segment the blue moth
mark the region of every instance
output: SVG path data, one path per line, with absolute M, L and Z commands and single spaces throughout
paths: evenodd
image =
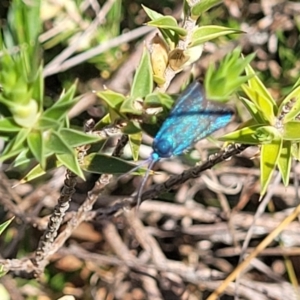
M 156 135 L 152 144 L 153 152 L 150 157 L 146 162 L 149 166 L 138 192 L 137 199 L 137 204 L 139 207 L 142 192 L 150 171 L 154 164 L 156 162 L 161 158 L 167 158 L 181 154 L 192 146 L 193 144 L 209 135 L 215 131 L 227 125 L 230 121 L 233 115 L 233 111 L 221 105 L 211 102 L 206 99 L 203 87 L 198 81 L 195 81 L 189 85 L 178 98 L 169 114 Z M 137 166 L 134 170 L 139 168 L 141 166 Z

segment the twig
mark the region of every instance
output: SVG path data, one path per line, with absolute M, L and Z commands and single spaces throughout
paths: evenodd
M 165 183 L 161 184 L 157 184 L 152 187 L 148 190 L 143 193 L 141 199 L 143 201 L 149 199 L 155 198 L 160 194 L 169 190 L 174 186 L 179 185 L 192 178 L 197 178 L 203 171 L 211 168 L 217 164 L 223 161 L 228 159 L 233 156 L 239 154 L 249 147 L 249 145 L 230 145 L 229 147 L 221 151 L 213 157 L 201 165 L 190 169 L 177 176 L 173 176 L 168 179 Z M 134 205 L 137 203 L 135 202 L 132 204 Z
M 42 272 L 44 268 L 47 263 L 47 258 L 50 254 L 53 248 L 53 244 L 66 212 L 68 210 L 72 197 L 75 192 L 75 190 L 77 175 L 68 169 L 67 168 L 66 172 L 63 189 L 58 200 L 58 204 L 54 207 L 54 211 L 50 217 L 47 228 L 41 238 L 39 242 L 38 247 L 36 251 L 35 256 L 32 261 L 36 267 L 36 276 L 39 276 Z M 89 146 L 85 144 L 85 146 L 77 148 L 77 158 L 80 163 L 84 157 Z M 91 133 L 94 125 L 93 121 L 90 120 L 86 122 L 84 130 L 87 133 Z
M 108 0 L 104 5 L 96 17 L 86 30 L 68 47 L 57 56 L 46 66 L 45 65 L 44 74 L 45 78 L 48 75 L 52 75 L 48 73 L 50 69 L 51 70 L 56 73 L 54 69 L 59 69 L 59 66 L 76 51 L 79 46 L 82 42 L 82 41 L 87 39 L 97 28 L 98 26 L 104 22 L 106 14 L 108 13 L 115 1 L 116 0 Z
M 153 28 L 145 27 L 141 27 L 131 31 L 113 39 L 107 42 L 93 48 L 83 53 L 77 55 L 65 61 L 58 65 L 50 65 L 45 67 L 43 75 L 46 77 L 52 75 L 56 73 L 62 72 L 71 68 L 96 56 L 110 49 L 118 46 L 122 44 L 133 40 L 150 32 L 154 30 Z
M 69 170 L 66 171 L 66 176 L 60 198 L 58 199 L 58 203 L 55 207 L 53 212 L 51 216 L 46 230 L 40 240 L 33 262 L 37 266 L 37 270 L 42 270 L 44 266 L 42 266 L 41 261 L 45 263 L 45 258 L 47 257 L 55 238 L 56 238 L 59 227 L 63 220 L 65 213 L 69 207 L 69 203 L 75 191 L 76 179 L 77 175 L 76 175 Z
M 94 204 L 98 200 L 99 196 L 108 183 L 109 183 L 112 176 L 111 174 L 102 174 L 97 182 L 91 192 L 88 193 L 88 197 L 73 216 L 69 222 L 67 223 L 66 227 L 63 232 L 61 232 L 53 244 L 51 249 L 48 252 L 48 256 L 49 256 L 57 252 L 64 244 L 66 240 L 70 237 L 73 232 L 81 223 L 85 221 L 88 215 L 92 209 Z M 113 153 L 113 156 L 120 156 L 122 150 L 126 144 L 128 140 L 128 136 L 123 135 L 119 141 Z
M 145 228 L 145 227 L 142 222 L 137 216 L 136 212 L 134 211 L 126 211 L 124 215 L 125 215 L 126 221 L 133 231 L 133 233 L 143 248 L 144 250 L 148 252 L 151 259 L 155 265 L 159 265 L 166 262 L 166 258 L 164 254 L 159 246 L 158 242 L 155 239 Z
M 272 231 L 255 249 L 252 253 L 251 252 L 244 261 L 235 268 L 235 269 L 223 282 L 207 299 L 208 300 L 216 300 L 223 291 L 225 290 L 229 283 L 236 279 L 236 278 L 240 273 L 244 271 L 246 267 L 250 264 L 252 259 L 259 255 L 259 253 L 269 245 L 286 227 L 289 224 L 299 215 L 300 211 L 300 205 L 298 205 L 291 214 L 284 219 L 279 226 Z
M 144 192 L 141 197 L 141 202 L 142 202 L 148 199 L 152 199 L 156 197 L 162 193 L 168 191 L 174 186 L 179 185 L 192 178 L 200 177 L 201 172 L 211 168 L 217 164 L 223 161 L 228 159 L 233 156 L 239 154 L 250 146 L 248 145 L 230 145 L 229 147 L 223 150 L 217 154 L 201 165 L 190 169 L 186 171 L 179 175 L 171 176 L 165 183 L 153 185 L 150 189 Z M 137 203 L 137 199 L 132 197 L 127 197 L 119 202 L 115 203 L 112 207 L 100 209 L 97 210 L 97 216 L 100 217 L 104 215 L 107 216 L 111 216 L 118 212 L 120 209 L 124 209 L 126 207 L 135 207 Z

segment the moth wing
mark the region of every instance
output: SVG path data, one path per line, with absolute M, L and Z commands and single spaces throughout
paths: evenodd
M 205 110 L 207 117 L 210 121 L 210 124 L 208 128 L 209 134 L 219 129 L 224 127 L 231 121 L 232 117 L 234 114 L 233 110 L 221 104 L 215 104 L 214 102 L 208 101 L 208 103 Z
M 224 106 L 212 103 L 206 100 L 202 86 L 199 82 L 193 82 L 181 95 L 178 99 L 170 114 L 163 124 L 155 138 L 155 139 L 158 144 L 161 139 L 172 139 L 172 155 L 179 155 L 192 146 L 196 142 L 204 138 L 219 129 L 227 125 L 232 116 L 233 112 Z
M 192 115 L 191 109 L 195 109 L 200 106 L 201 108 L 204 99 L 203 95 L 202 88 L 199 82 L 195 81 L 189 85 L 187 89 L 183 91 L 181 95 L 178 98 L 171 110 L 169 115 L 162 125 L 160 129 L 155 138 L 159 140 L 159 139 L 163 137 L 167 137 L 172 135 L 172 131 L 174 130 L 176 136 L 178 130 L 176 130 L 175 125 L 181 127 L 179 122 L 184 121 L 186 116 L 187 117 Z
M 203 88 L 199 82 L 195 81 L 188 86 L 178 98 L 168 117 L 163 124 L 155 138 L 156 142 L 159 143 L 161 139 L 167 139 L 172 140 L 172 155 L 180 155 L 183 151 L 192 146 L 192 145 L 198 138 L 202 138 L 202 134 L 206 127 L 209 126 L 209 120 L 202 116 L 202 112 L 204 112 L 207 102 L 205 101 Z
M 182 112 L 188 112 L 189 108 L 193 107 L 194 105 L 197 106 L 201 106 L 204 101 L 204 91 L 202 86 L 198 81 L 194 81 L 183 91 L 177 99 L 173 107 L 170 112 L 170 117 L 174 112 L 174 114 L 178 114 Z

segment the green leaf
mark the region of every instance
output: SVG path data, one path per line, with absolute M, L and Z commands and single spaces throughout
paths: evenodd
M 37 0 L 31 3 L 18 0 L 11 2 L 7 19 L 8 26 L 5 29 L 5 43 L 8 49 L 15 46 L 20 47 L 20 45 L 26 45 L 26 47 L 21 47 L 20 53 L 15 56 L 15 60 L 19 59 L 22 65 L 20 69 L 23 74 L 27 72 L 26 76 L 31 83 L 34 74 L 37 72 L 38 65 L 40 61 L 39 56 L 39 48 L 38 37 L 42 27 L 41 26 L 42 24 L 40 16 L 40 5 L 41 1 Z
M 162 17 L 152 21 L 148 22 L 147 25 L 163 29 L 168 29 L 173 31 L 179 35 L 180 36 L 186 36 L 188 31 L 178 25 L 177 22 L 175 18 L 171 16 L 164 16 Z
M 13 103 L 11 104 L 26 105 L 31 98 L 31 92 L 29 88 L 28 83 L 26 80 L 25 75 L 23 76 L 21 75 L 25 70 L 23 66 L 20 67 L 20 70 L 13 70 L 14 65 L 16 69 L 16 61 L 12 67 L 11 65 L 11 71 L 15 72 L 17 73 L 15 82 L 11 88 L 11 89 L 7 88 L 6 84 L 9 82 L 3 82 L 4 91 L 3 92 L 4 96 L 13 101 Z
M 261 128 L 264 125 L 254 125 L 252 126 L 246 127 L 235 131 L 224 136 L 218 139 L 222 141 L 233 142 L 238 143 L 251 144 L 255 145 L 259 144 L 259 142 L 256 136 L 257 132 L 257 130 Z
M 84 176 L 77 160 L 77 157 L 75 151 L 68 145 L 66 143 L 63 138 L 60 134 L 55 132 L 51 132 L 50 136 L 47 138 L 46 142 L 46 146 L 47 150 L 53 152 L 61 163 L 70 170 L 77 175 L 82 178 L 84 178 Z
M 102 119 L 95 124 L 94 129 L 95 130 L 101 130 L 105 127 L 111 124 L 111 122 L 112 124 L 111 119 L 109 114 L 106 114 Z
M 56 120 L 42 116 L 39 120 L 37 126 L 40 130 L 44 131 L 52 129 L 53 130 L 57 130 L 57 132 L 62 125 L 62 123 L 57 120 Z
M 291 167 L 292 159 L 291 148 L 292 150 L 292 143 L 287 141 L 283 141 L 285 142 L 283 143 L 280 155 L 278 162 L 278 167 L 280 171 L 284 185 L 287 186 L 288 186 L 289 182 Z
M 38 21 L 40 9 L 40 1 L 38 0 L 33 3 L 29 4 L 22 1 L 15 1 L 10 9 L 9 16 L 9 22 L 12 27 L 13 31 L 17 37 L 17 42 L 26 44 L 29 46 L 37 40 L 41 27 L 41 21 Z M 20 24 L 24 27 L 19 28 Z
M 261 150 L 260 160 L 261 166 L 261 176 L 260 180 L 261 184 L 261 198 L 266 193 L 268 186 L 272 178 L 274 171 L 279 159 L 282 147 L 283 142 L 282 138 L 279 136 L 276 138 L 274 138 L 271 144 L 266 144 L 262 145 Z
M 264 123 L 271 125 L 274 125 L 276 120 L 275 113 L 276 108 L 275 107 L 273 101 L 271 101 L 256 89 L 252 87 L 245 84 L 242 87 L 244 91 L 250 100 L 255 104 L 256 108 L 259 112 L 260 116 L 264 121 Z
M 127 162 L 118 158 L 101 154 L 91 153 L 93 154 L 88 155 L 84 158 L 84 162 L 82 166 L 83 170 L 94 173 L 99 174 L 123 174 L 128 172 L 135 167 L 137 166 L 135 165 Z M 141 168 L 134 172 L 133 174 L 137 174 L 141 175 L 145 173 L 145 169 Z
M 43 65 L 40 65 L 40 66 L 37 73 L 35 79 L 34 77 L 34 82 L 32 88 L 32 98 L 36 100 L 38 103 L 40 113 L 41 112 L 43 108 L 44 92 L 44 84 L 43 69 Z
M 149 107 L 153 107 L 162 106 L 168 110 L 170 110 L 172 107 L 174 103 L 174 100 L 172 96 L 164 93 L 155 92 L 147 95 L 144 102 L 145 106 Z
M 28 128 L 22 128 L 18 133 L 9 143 L 5 148 L 1 156 L 1 159 L 6 156 L 6 159 L 10 158 L 14 156 L 16 155 L 16 150 L 18 154 L 21 151 L 26 148 L 25 143 L 24 143 L 28 135 L 31 130 Z M 14 153 L 14 155 L 12 156 L 11 155 Z
M 13 216 L 12 218 L 8 220 L 1 224 L 0 225 L 0 236 L 4 231 L 9 225 L 13 220 L 14 218 Z
M 109 110 L 109 115 L 106 116 L 105 123 L 105 125 L 107 121 L 114 122 L 115 120 L 120 118 L 120 117 L 124 119 L 126 118 L 125 116 L 121 114 L 120 109 L 123 102 L 125 101 L 126 97 L 123 95 L 119 93 L 114 92 L 110 90 L 106 90 L 97 93 L 97 96 L 106 102 L 108 106 Z M 100 124 L 103 123 L 104 119 L 101 120 L 101 121 L 97 123 L 95 127 L 99 129 Z
M 14 62 L 9 55 L 4 53 L 4 54 L 0 61 L 1 63 L 1 71 L 0 76 L 1 86 L 3 87 L 3 91 L 2 92 L 6 91 L 5 96 L 13 90 L 16 83 L 18 79 L 17 78 L 17 71 L 16 73 L 14 69 L 9 69 L 9 66 L 13 66 L 14 64 Z
M 68 102 L 73 101 L 77 86 L 76 81 L 75 83 L 71 85 L 67 91 L 63 91 L 59 98 L 52 107 L 58 105 L 62 105 L 64 103 L 70 103 Z
M 152 10 L 144 5 L 142 3 L 142 6 L 146 13 L 150 18 L 152 20 L 156 20 L 161 18 L 165 16 L 161 14 L 153 10 Z
M 244 58 L 241 55 L 241 48 L 237 48 L 232 52 L 227 54 L 221 61 L 217 69 L 214 64 L 211 64 L 208 69 L 205 76 L 204 85 L 207 97 L 212 100 L 223 101 L 223 102 L 228 101 L 229 97 L 233 93 L 244 83 L 253 75 L 248 75 L 246 76 L 242 75 L 245 71 L 246 67 L 254 57 L 254 55 L 249 55 Z
M 129 143 L 132 153 L 134 161 L 137 161 L 139 157 L 139 150 L 142 140 L 142 132 L 140 132 L 138 133 L 129 135 Z
M 28 149 L 25 149 L 18 154 L 17 157 L 15 157 L 10 167 L 10 168 L 14 168 L 20 166 L 26 168 L 30 165 L 29 164 L 33 162 L 36 163 L 36 160 L 33 155 L 31 151 L 27 148 Z
M 257 108 L 255 104 L 249 100 L 243 97 L 239 97 L 240 100 L 246 108 L 256 122 L 256 123 L 263 124 L 265 120 L 262 119 L 259 112 L 258 112 Z
M 123 94 L 117 93 L 110 90 L 106 90 L 98 92 L 97 91 L 97 96 L 106 102 L 108 106 L 117 111 L 120 110 L 121 105 L 126 98 Z
M 73 99 L 68 102 L 64 102 L 60 104 L 55 104 L 44 112 L 43 114 L 43 118 L 51 119 L 56 121 L 60 121 L 64 119 L 69 111 L 74 105 L 76 102 L 77 104 L 77 99 Z
M 51 133 L 50 131 L 47 137 L 45 137 L 46 142 L 45 146 L 46 145 L 47 150 L 56 154 L 73 153 L 73 149 L 68 145 L 60 134 L 53 131 Z
M 3 161 L 5 161 L 14 157 L 18 155 L 22 150 L 20 149 L 15 149 L 12 151 L 8 151 L 4 153 L 1 154 L 0 158 L 0 162 Z
M 164 38 L 168 43 L 169 45 L 173 43 L 174 44 L 172 45 L 177 44 L 178 40 L 178 35 L 177 35 L 173 32 L 172 31 L 161 28 L 159 28 L 159 29 L 162 34 Z M 156 11 L 150 9 L 143 5 L 142 6 L 146 13 L 152 21 L 154 21 L 163 17 L 165 16 L 161 14 L 156 12 Z
M 78 176 L 83 179 L 85 179 L 84 175 L 77 160 L 75 153 L 75 151 L 73 151 L 69 153 L 60 154 L 56 154 L 57 159 L 66 167 L 71 171 Z
M 21 127 L 15 123 L 14 119 L 12 117 L 8 117 L 6 118 L 0 119 L 0 133 L 3 132 L 19 132 L 21 129 Z
M 58 161 L 54 155 L 51 156 L 46 159 L 46 167 L 43 169 L 40 164 L 37 165 L 28 172 L 25 177 L 20 180 L 20 184 L 22 184 L 28 182 L 41 176 L 47 173 L 47 172 L 62 166 L 62 163 Z
M 277 105 L 276 103 L 270 94 L 267 89 L 256 74 L 255 72 L 250 65 L 249 63 L 245 69 L 247 74 L 248 75 L 252 77 L 248 80 L 248 84 L 251 90 L 254 91 L 261 96 L 265 98 L 267 102 L 271 103 L 272 106 L 274 111 L 274 114 L 277 114 Z
M 150 56 L 149 51 L 148 51 L 145 46 L 144 49 L 142 57 L 134 77 L 133 83 L 131 89 L 131 95 L 132 99 L 143 98 L 147 95 L 152 92 L 153 88 L 153 75 Z
M 44 117 L 59 121 L 59 120 L 63 120 L 66 116 L 68 112 L 74 105 L 78 100 L 73 98 L 76 90 L 76 84 L 73 84 L 68 90 L 67 92 L 63 92 L 62 94 L 56 103 L 49 108 L 43 113 L 43 117 Z
M 143 111 L 143 108 L 141 99 L 140 99 L 129 97 L 123 102 L 121 108 L 120 107 L 120 112 L 123 114 L 142 115 Z
M 297 88 L 295 87 L 300 86 L 300 76 L 294 85 L 293 88 Z
M 44 151 L 45 145 L 44 141 L 43 140 L 42 132 L 40 131 L 33 131 L 29 133 L 27 140 L 28 145 L 31 152 L 39 163 L 41 164 L 42 168 L 45 168 L 46 164 L 46 159 Z
M 88 134 L 72 129 L 64 128 L 59 131 L 59 133 L 61 137 L 68 146 L 73 148 L 79 146 L 95 143 L 100 141 L 100 137 L 97 136 L 92 134 Z
M 202 44 L 206 42 L 222 36 L 230 34 L 234 34 L 243 33 L 243 31 L 236 29 L 220 26 L 211 25 L 207 26 L 202 26 L 195 29 L 192 35 L 191 44 L 188 46 L 191 47 Z
M 28 85 L 25 78 L 24 78 L 18 74 L 17 75 L 17 79 L 11 91 L 5 89 L 5 85 L 4 87 L 3 94 L 12 102 L 7 106 L 11 105 L 12 106 L 27 106 L 27 105 L 31 98 L 31 93 Z M 19 71 L 15 70 L 13 71 L 17 72 Z
M 222 0 L 202 0 L 202 1 L 198 3 L 193 6 L 192 7 L 191 12 L 193 19 L 197 19 L 200 15 L 213 7 L 223 2 Z M 191 0 L 187 1 L 189 2 Z
M 131 135 L 136 134 L 141 132 L 141 128 L 139 123 L 136 121 L 129 121 L 125 127 L 123 129 L 122 127 L 122 132 L 125 134 Z
M 299 143 L 300 139 L 300 130 L 299 132 L 300 125 L 300 121 L 292 121 L 285 124 L 284 125 L 284 129 L 283 137 L 285 140 L 298 141 Z

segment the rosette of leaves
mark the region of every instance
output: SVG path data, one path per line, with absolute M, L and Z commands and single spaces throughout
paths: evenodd
M 185 1 L 184 17 L 186 25 L 184 29 L 173 16 L 165 16 L 144 6 L 143 5 L 145 11 L 151 20 L 148 25 L 158 28 L 161 34 L 163 41 L 158 42 L 156 37 L 152 42 L 150 51 L 154 51 L 151 54 L 153 71 L 154 75 L 154 80 L 159 86 L 164 84 L 165 80 L 164 72 L 168 66 L 176 73 L 181 71 L 185 67 L 190 65 L 199 59 L 202 53 L 204 43 L 225 35 L 241 33 L 243 32 L 239 30 L 222 26 L 211 25 L 203 26 L 199 23 L 200 17 L 202 14 L 216 5 L 222 3 L 222 1 L 217 0 L 202 0 L 197 3 L 190 1 Z M 181 46 L 182 40 L 185 45 L 184 47 Z
M 0 99 L 0 136 L 6 143 L 0 158 L 3 161 L 13 159 L 13 166 L 26 165 L 33 161 L 40 165 L 43 170 L 47 169 L 47 163 L 53 162 L 57 165 L 62 164 L 78 175 L 83 177 L 82 171 L 78 163 L 74 147 L 97 141 L 97 138 L 69 128 L 67 113 L 77 100 L 73 97 L 76 89 L 74 84 L 67 91 L 62 93 L 58 100 L 51 106 L 45 110 L 44 85 L 42 73 L 41 54 L 38 39 L 41 28 L 40 17 L 40 1 L 25 2 L 21 0 L 16 0 L 11 3 L 6 26 L 2 28 L 0 36 L 0 82 L 1 86 Z
M 261 152 L 260 157 L 260 167 L 261 197 L 265 194 L 275 169 L 278 168 L 282 176 L 283 183 L 287 186 L 289 182 L 292 158 L 300 160 L 300 135 L 299 131 L 300 125 L 300 79 L 295 85 L 288 95 L 278 102 L 275 101 L 249 64 L 246 68 L 247 74 L 251 77 L 246 84 L 241 85 L 246 96 L 239 98 L 253 117 L 246 122 L 237 130 L 224 136 L 221 140 L 231 142 L 255 145 L 260 145 Z

